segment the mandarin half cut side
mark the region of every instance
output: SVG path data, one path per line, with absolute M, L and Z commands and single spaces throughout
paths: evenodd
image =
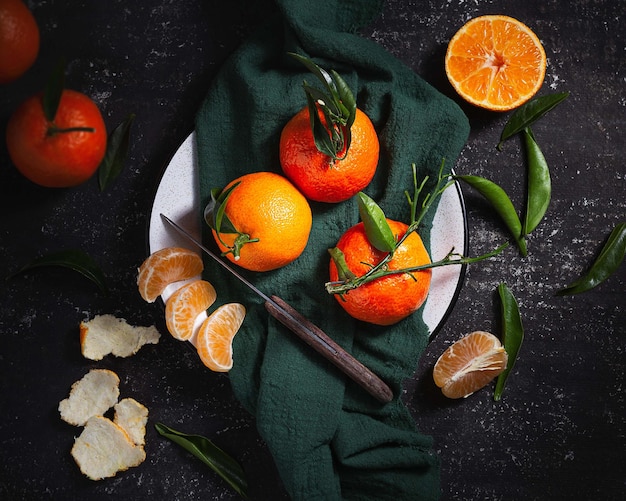
M 449 42 L 445 58 L 445 71 L 450 82 L 460 96 L 473 105 L 495 111 L 507 111 L 518 107 L 533 97 L 543 85 L 546 69 L 546 56 L 545 51 L 537 35 L 528 27 L 514 18 L 500 15 L 487 15 L 472 19 L 462 26 Z

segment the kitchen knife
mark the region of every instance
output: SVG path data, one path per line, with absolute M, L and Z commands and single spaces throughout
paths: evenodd
M 382 403 L 386 403 L 392 400 L 393 394 L 389 386 L 368 368 L 341 347 L 321 329 L 306 318 L 278 296 L 274 295 L 269 296 L 261 291 L 222 259 L 199 242 L 193 235 L 163 214 L 160 214 L 162 219 L 199 248 L 245 285 L 253 292 L 263 299 L 265 308 L 271 315 L 339 369 L 374 397 Z

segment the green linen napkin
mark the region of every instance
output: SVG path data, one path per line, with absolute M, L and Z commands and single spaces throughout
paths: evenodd
M 269 447 L 287 491 L 294 500 L 430 500 L 439 498 L 439 462 L 431 447 L 432 439 L 418 432 L 414 419 L 400 398 L 403 381 L 413 374 L 430 335 L 419 312 L 391 327 L 378 327 L 353 320 L 325 291 L 329 259 L 327 249 L 335 245 L 340 235 L 359 220 L 355 199 L 338 204 L 311 203 L 314 219 L 308 247 L 299 259 L 282 269 L 264 273 L 241 272 L 265 293 L 280 295 L 386 381 L 394 391 L 394 400 L 383 406 L 268 315 L 259 299 L 227 276 L 219 266 L 207 260 L 205 276 L 216 285 L 218 304 L 233 301 L 245 303 L 248 311 L 244 324 L 234 340 L 234 366 L 229 375 L 234 394 L 256 418 L 257 428 Z M 413 189 L 411 163 L 418 165 L 418 177 L 435 176 L 443 159 L 451 167 L 468 137 L 469 128 L 466 117 L 454 103 L 440 94 L 379 45 L 355 33 L 381 12 L 381 2 L 373 0 L 277 0 L 278 13 L 225 61 L 196 117 L 201 207 L 209 200 L 211 188 L 222 187 L 241 174 L 261 170 L 281 173 L 278 157 L 279 132 L 290 117 L 307 104 L 301 82 L 315 83 L 315 77 L 289 55 L 289 51 L 305 54 L 324 68 L 337 70 L 355 93 L 359 107 L 371 117 L 381 140 L 381 157 L 376 176 L 365 192 L 377 200 L 389 217 L 407 222 L 410 211 L 403 191 Z M 428 243 L 430 219 L 420 233 Z M 215 245 L 205 225 L 205 244 Z

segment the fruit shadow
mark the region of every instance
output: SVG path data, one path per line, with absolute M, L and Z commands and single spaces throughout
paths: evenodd
M 445 57 L 447 46 L 442 43 L 429 55 L 427 55 L 421 64 L 421 76 L 431 85 L 441 93 L 456 103 L 467 117 L 470 123 L 470 135 L 478 134 L 481 130 L 489 128 L 495 122 L 501 119 L 501 113 L 493 111 L 480 108 L 467 102 L 458 95 L 450 83 L 445 72 Z

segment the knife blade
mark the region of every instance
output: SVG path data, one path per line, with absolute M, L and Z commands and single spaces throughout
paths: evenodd
M 161 218 L 179 233 L 194 244 L 236 278 L 264 301 L 264 306 L 268 313 L 286 327 L 317 352 L 329 361 L 380 402 L 387 403 L 393 399 L 393 393 L 389 386 L 367 367 L 340 346 L 320 328 L 309 320 L 278 296 L 265 294 L 217 255 L 207 248 L 185 229 L 161 213 Z

